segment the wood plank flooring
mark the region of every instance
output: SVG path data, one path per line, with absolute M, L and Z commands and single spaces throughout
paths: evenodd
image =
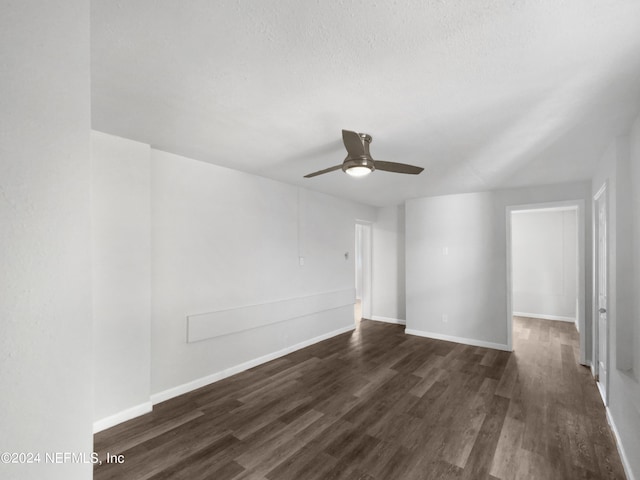
M 514 322 L 514 353 L 504 352 L 405 335 L 403 326 L 363 320 L 355 332 L 335 337 L 211 385 L 155 406 L 153 412 L 95 435 L 95 449 L 104 460 L 106 453 L 124 455 L 124 463 L 95 466 L 95 480 L 120 479 L 310 480 L 527 479 L 624 479 L 624 474 L 598 391 L 588 369 L 578 364 L 578 337 L 573 324 L 515 317 Z

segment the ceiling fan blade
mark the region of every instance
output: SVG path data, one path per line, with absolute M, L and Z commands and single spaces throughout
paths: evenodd
M 349 156 L 356 157 L 361 156 L 367 154 L 362 138 L 359 133 L 351 131 L 346 130 L 342 130 L 343 141 Z
M 338 164 L 340 165 L 333 166 L 323 170 L 318 171 L 305 175 L 304 178 L 310 178 L 327 173 L 337 170 L 342 168 L 342 164 Z
M 385 171 L 397 173 L 410 174 L 416 175 L 421 173 L 425 168 L 401 163 L 374 160 L 375 169 Z

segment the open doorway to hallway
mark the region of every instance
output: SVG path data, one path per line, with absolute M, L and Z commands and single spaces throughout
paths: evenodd
M 579 339 L 578 360 L 585 365 L 585 285 L 584 262 L 584 210 L 582 200 L 534 205 L 515 206 L 507 208 L 508 278 L 509 345 L 513 348 L 514 317 L 537 319 L 541 321 L 566 322 L 578 331 Z
M 363 318 L 371 318 L 371 292 L 372 237 L 372 228 L 370 223 L 366 222 L 357 221 L 355 227 L 355 283 L 356 299 L 354 309 L 354 314 L 356 325 Z

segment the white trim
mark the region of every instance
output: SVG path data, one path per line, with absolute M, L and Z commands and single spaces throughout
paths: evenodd
M 340 290 L 258 304 L 243 306 L 197 314 L 191 314 L 186 317 L 187 327 L 187 342 L 192 343 L 257 328 L 346 306 L 352 306 L 355 302 L 355 289 Z
M 612 416 L 608 407 L 605 407 L 606 415 L 607 420 L 610 426 L 615 438 L 616 444 L 627 479 L 628 480 L 636 480 L 632 470 L 627 456 L 622 443 L 619 433 Z
M 602 384 L 599 380 L 599 378 L 596 382 L 596 385 L 598 389 L 600 395 L 604 405 L 607 406 L 606 392 Z
M 608 185 L 608 181 L 606 179 L 598 190 L 593 196 L 594 200 L 597 200 L 606 190 Z
M 246 370 L 288 354 L 319 342 L 350 331 L 354 331 L 354 326 L 348 326 L 313 338 L 278 351 L 229 368 L 211 375 L 206 376 L 170 389 L 151 395 L 150 401 L 135 406 L 94 422 L 93 429 L 94 434 L 152 411 L 153 405 L 210 384 Z
M 441 340 L 459 343 L 469 345 L 500 350 L 507 351 L 511 351 L 508 345 L 467 338 L 453 336 L 411 329 L 405 329 L 406 334 Z
M 592 326 L 592 364 L 594 372 L 594 378 L 597 378 L 597 384 L 605 406 L 608 407 L 610 364 L 610 343 L 609 330 L 610 320 L 608 317 L 605 331 L 606 353 L 607 358 L 605 363 L 607 370 L 603 386 L 601 382 L 601 377 L 599 369 L 599 335 L 603 334 L 599 330 L 599 299 L 598 295 L 599 287 L 599 266 L 598 262 L 599 248 L 599 224 L 598 203 L 603 194 L 606 205 L 606 229 L 609 229 L 610 213 L 609 190 L 608 188 L 609 182 L 606 179 L 592 199 Z M 610 252 L 609 237 L 609 232 L 605 230 L 607 235 L 606 242 L 606 250 L 605 254 L 607 279 L 606 292 L 607 299 L 609 298 L 610 282 L 610 271 L 609 256 Z M 600 388 L 604 387 L 604 391 Z
M 577 211 L 578 206 L 571 202 L 566 202 L 552 202 L 554 203 L 563 204 L 564 206 L 561 205 L 556 207 L 544 207 L 545 203 L 539 204 L 534 204 L 530 205 L 534 208 L 527 208 L 523 210 L 517 210 L 513 212 L 514 214 L 529 213 L 557 212 L 572 211 Z M 523 207 L 527 207 L 526 205 Z
M 508 351 L 513 351 L 513 302 L 512 298 L 513 284 L 512 278 L 513 274 L 512 261 L 512 214 L 514 210 L 514 207 L 507 206 L 505 210 L 505 223 L 506 245 L 506 283 L 507 289 L 506 293 L 507 321 L 507 343 Z
M 275 352 L 248 361 L 209 375 L 151 395 L 151 400 L 154 405 L 202 387 L 231 376 L 298 350 L 322 341 L 347 332 L 353 331 L 356 326 L 350 325 L 307 340 Z
M 559 316 L 555 315 L 550 315 L 531 313 L 517 312 L 513 312 L 513 316 L 525 317 L 559 321 L 575 323 L 577 326 L 576 317 Z
M 93 422 L 93 432 L 94 434 L 112 427 L 116 425 L 132 419 L 150 412 L 152 411 L 152 401 L 148 401 L 124 410 L 102 419 Z
M 577 223 L 577 227 L 578 267 L 578 295 L 576 303 L 576 327 L 579 333 L 579 363 L 583 365 L 588 365 L 587 352 L 587 346 L 586 342 L 587 334 L 586 324 L 587 320 L 586 315 L 586 307 L 587 303 L 586 296 L 587 287 L 586 268 L 587 257 L 585 241 L 586 228 L 585 217 L 586 212 L 584 199 L 577 202 L 578 207 L 576 215 Z
M 381 316 L 372 315 L 370 319 L 370 320 L 382 322 L 394 324 L 406 325 L 406 320 L 387 317 Z

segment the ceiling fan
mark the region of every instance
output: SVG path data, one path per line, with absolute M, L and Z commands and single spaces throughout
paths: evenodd
M 384 161 L 374 160 L 369 153 L 369 145 L 373 139 L 370 135 L 346 130 L 342 130 L 343 142 L 348 153 L 342 164 L 331 167 L 305 175 L 304 178 L 310 178 L 337 170 L 341 169 L 346 173 L 354 177 L 362 177 L 367 175 L 375 170 L 379 170 L 397 173 L 410 174 L 416 175 L 425 170 L 421 167 L 400 163 Z

